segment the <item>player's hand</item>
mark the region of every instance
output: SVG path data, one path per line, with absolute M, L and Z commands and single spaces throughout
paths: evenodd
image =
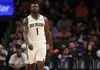
M 33 50 L 33 45 L 31 44 L 28 45 L 29 50 Z
M 53 49 L 48 43 L 47 45 L 47 50 L 49 54 L 49 56 L 51 56 L 53 51 Z
M 51 50 L 50 49 L 50 45 L 48 44 L 46 44 L 47 48 L 47 51 Z

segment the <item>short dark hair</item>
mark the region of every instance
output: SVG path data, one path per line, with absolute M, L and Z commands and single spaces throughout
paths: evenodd
M 15 45 L 16 49 L 23 49 L 20 47 L 22 46 L 17 44 Z
M 36 1 L 30 3 L 30 5 L 35 4 L 39 4 L 40 5 L 39 1 L 38 0 L 34 0 Z

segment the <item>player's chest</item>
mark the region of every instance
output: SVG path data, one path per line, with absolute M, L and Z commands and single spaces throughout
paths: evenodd
M 45 24 L 44 20 L 40 19 L 37 20 L 31 19 L 28 21 L 28 26 L 29 28 L 38 27 L 44 27 L 45 25 Z

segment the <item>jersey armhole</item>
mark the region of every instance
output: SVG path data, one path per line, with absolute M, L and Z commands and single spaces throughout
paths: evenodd
M 44 21 L 46 25 L 48 22 L 46 17 L 44 17 Z
M 27 17 L 23 19 L 23 23 L 26 24 L 28 24 L 28 17 Z

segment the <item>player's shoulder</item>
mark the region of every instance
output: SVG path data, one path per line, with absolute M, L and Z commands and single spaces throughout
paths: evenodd
M 13 58 L 17 56 L 17 54 L 15 52 L 11 57 Z
M 29 15 L 24 18 L 26 20 L 27 20 L 32 16 L 30 15 Z
M 44 20 L 47 24 L 48 22 L 48 18 L 46 17 L 44 17 Z
M 31 14 L 26 17 L 27 18 L 29 19 L 31 16 Z
M 43 15 L 40 14 L 40 17 L 45 18 L 43 19 L 47 20 L 47 17 Z
M 23 19 L 23 23 L 27 24 L 28 22 L 28 18 L 29 20 L 30 15 L 29 15 L 24 18 Z
M 42 15 L 40 15 L 43 19 L 45 22 L 46 23 L 48 23 L 48 20 L 46 16 Z

